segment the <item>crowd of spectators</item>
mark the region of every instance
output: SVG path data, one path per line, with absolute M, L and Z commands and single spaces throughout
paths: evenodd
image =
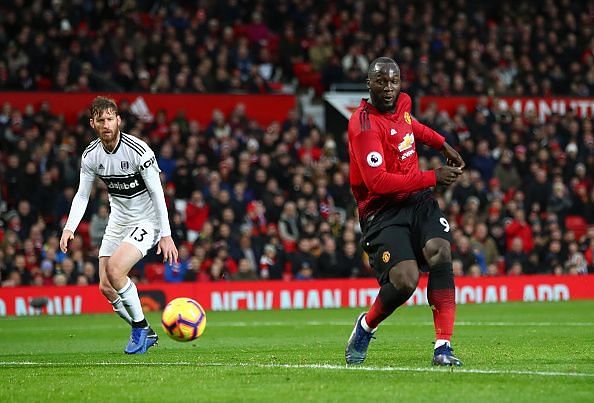
M 497 1 L 442 0 L 438 1 L 387 1 L 338 0 L 326 2 L 308 0 L 150 1 L 144 0 L 72 1 L 15 0 L 0 4 L 0 90 L 113 91 L 171 92 L 175 93 L 234 92 L 262 93 L 280 90 L 296 77 L 299 84 L 323 89 L 337 83 L 362 83 L 369 62 L 379 56 L 394 55 L 400 64 L 406 88 L 413 96 L 426 94 L 445 95 L 469 94 L 510 95 L 594 95 L 594 4 L 591 0 Z
M 394 55 L 402 68 L 403 89 L 413 95 L 436 94 L 593 95 L 594 74 L 593 2 L 521 2 L 443 2 L 281 1 L 200 1 L 185 9 L 182 2 L 94 1 L 50 2 L 17 0 L 0 5 L 0 89 L 75 91 L 104 90 L 167 92 L 265 92 L 293 78 L 295 64 L 308 63 L 325 86 L 335 82 L 362 82 L 369 61 L 379 55 Z M 162 278 L 168 282 L 373 276 L 359 245 L 360 229 L 349 185 L 345 133 L 328 133 L 295 110 L 285 120 L 262 127 L 249 117 L 240 103 L 228 117 L 216 109 L 209 124 L 203 126 L 180 115 L 170 121 L 161 110 L 150 124 L 135 117 L 126 101 L 120 105 L 124 131 L 146 140 L 158 156 L 175 241 L 180 248 L 180 263 L 160 270 L 157 256 L 151 254 L 132 273 L 141 281 Z M 594 136 L 592 119 L 579 117 L 573 110 L 541 122 L 535 115 L 513 115 L 483 95 L 474 111 L 460 107 L 451 117 L 431 106 L 416 118 L 441 132 L 461 153 L 469 168 L 451 189 L 436 188 L 436 195 L 447 216 L 454 236 L 453 255 L 456 276 L 514 275 L 526 273 L 579 274 L 594 270 Z M 77 186 L 81 152 L 95 136 L 88 126 L 88 112 L 82 110 L 79 122 L 71 126 L 52 114 L 49 103 L 17 110 L 5 101 L 0 112 L 0 283 L 4 286 L 24 284 L 93 284 L 97 282 L 97 251 L 109 214 L 106 188 L 98 182 L 83 221 L 66 255 L 58 250 L 59 237 Z M 438 155 L 419 146 L 421 168 L 428 169 L 439 163 Z
M 179 116 L 170 122 L 160 118 L 148 124 L 132 115 L 122 102 L 123 130 L 147 141 L 158 155 L 174 239 L 180 250 L 180 264 L 164 266 L 164 273 L 152 272 L 161 266 L 156 255 L 149 255 L 133 273 L 140 280 L 163 279 L 170 282 L 264 279 L 306 279 L 332 277 L 360 277 L 373 275 L 359 246 L 360 234 L 355 205 L 349 189 L 346 133 L 336 137 L 299 118 L 295 110 L 283 121 L 261 127 L 246 115 L 240 103 L 228 117 L 215 109 L 211 123 L 205 127 Z M 449 188 L 436 188 L 436 196 L 447 216 L 454 237 L 453 256 L 455 274 L 471 276 L 538 273 L 583 274 L 593 270 L 594 230 L 594 142 L 593 121 L 570 112 L 541 124 L 535 116 L 515 116 L 481 102 L 473 112 L 461 107 L 452 118 L 431 107 L 417 118 L 440 131 L 459 151 L 469 166 L 456 184 Z M 98 181 L 86 213 L 67 255 L 58 250 L 58 240 L 76 190 L 81 153 L 94 136 L 88 125 L 88 112 L 82 113 L 77 125 L 68 125 L 51 114 L 46 103 L 38 111 L 29 106 L 22 112 L 5 103 L 0 114 L 1 184 L 0 271 L 3 285 L 28 284 L 84 284 L 97 282 L 97 250 L 108 220 L 108 195 L 104 185 Z M 422 170 L 441 164 L 438 154 L 418 146 Z
M 154 252 L 132 273 L 140 279 L 152 280 L 156 276 L 167 281 L 207 281 L 253 279 L 307 279 L 323 277 L 359 277 L 371 275 L 358 245 L 360 233 L 356 218 L 354 201 L 350 195 L 345 144 L 322 132 L 312 123 L 303 123 L 295 110 L 285 120 L 262 127 L 245 115 L 245 107 L 239 103 L 229 117 L 215 110 L 210 124 L 203 127 L 180 116 L 167 122 L 165 111 L 159 111 L 152 123 L 143 122 L 131 113 L 127 102 L 121 102 L 122 130 L 144 139 L 155 150 L 162 177 L 174 240 L 179 247 L 181 261 L 175 265 L 165 265 L 163 274 L 154 273 L 162 266 Z M 97 251 L 108 220 L 108 194 L 104 185 L 99 181 L 92 194 L 86 213 L 67 254 L 58 250 L 58 240 L 77 187 L 81 153 L 95 135 L 88 126 L 88 111 L 83 111 L 77 124 L 69 125 L 49 112 L 51 106 L 45 103 L 36 111 L 32 106 L 20 111 L 5 102 L 0 113 L 0 175 L 1 183 L 0 270 L 3 284 L 84 284 L 97 282 Z

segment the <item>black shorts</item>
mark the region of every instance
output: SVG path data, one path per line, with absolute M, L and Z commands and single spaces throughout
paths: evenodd
M 449 223 L 436 201 L 429 192 L 423 192 L 404 203 L 370 217 L 362 226 L 363 231 L 362 244 L 364 251 L 368 254 L 370 264 L 376 274 L 381 285 L 386 281 L 389 269 L 398 263 L 407 260 L 416 260 L 421 269 L 425 268 L 426 262 L 422 250 L 428 240 L 435 238 L 442 238 L 451 243 L 452 239 Z

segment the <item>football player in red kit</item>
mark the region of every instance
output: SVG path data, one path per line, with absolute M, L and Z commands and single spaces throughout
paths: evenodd
M 429 266 L 428 300 L 433 312 L 436 339 L 433 360 L 434 365 L 461 366 L 461 362 L 454 354 L 450 343 L 455 319 L 455 291 L 450 244 L 452 239 L 448 222 L 432 195 L 431 188 L 438 184 L 449 185 L 455 182 L 465 165 L 461 157 L 438 133 L 415 120 L 411 115 L 411 97 L 401 91 L 400 70 L 395 61 L 381 56 L 369 65 L 367 83 L 370 99 L 363 99 L 349 121 L 348 132 L 350 159 L 350 177 L 352 192 L 357 202 L 363 234 L 363 246 L 378 277 L 380 291 L 369 311 L 359 315 L 345 350 L 347 364 L 361 364 L 365 360 L 369 344 L 381 322 L 408 300 L 416 289 L 419 278 L 419 266 Z M 444 153 L 447 164 L 434 170 L 419 171 L 417 141 Z

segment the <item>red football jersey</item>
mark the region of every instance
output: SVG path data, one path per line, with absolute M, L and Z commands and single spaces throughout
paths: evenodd
M 435 149 L 442 149 L 445 138 L 413 118 L 410 113 L 411 107 L 411 97 L 405 93 L 400 93 L 397 100 L 395 112 L 383 114 L 364 99 L 349 120 L 348 135 L 350 162 L 350 179 L 352 191 L 358 205 L 360 219 L 362 220 L 398 202 L 403 201 L 416 192 L 436 185 L 436 176 L 433 170 L 423 172 L 419 170 L 416 144 L 417 140 Z

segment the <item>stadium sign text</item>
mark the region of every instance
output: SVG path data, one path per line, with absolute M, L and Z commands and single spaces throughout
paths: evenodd
M 177 284 L 158 283 L 138 285 L 142 302 L 146 310 L 162 310 L 166 302 L 181 295 L 198 300 L 205 309 L 218 311 L 290 309 L 367 308 L 377 296 L 378 288 L 375 279 L 340 279 L 338 280 L 234 282 L 181 283 Z M 580 276 L 537 276 L 456 278 L 456 298 L 458 303 L 492 303 L 546 301 L 550 302 L 581 299 L 594 299 L 594 275 Z M 61 287 L 25 287 L 0 289 L 0 316 L 65 315 L 92 313 L 109 313 L 113 310 L 95 286 L 65 286 Z M 406 304 L 410 305 L 427 305 L 426 291 L 427 277 L 423 276 L 416 291 Z
M 488 101 L 490 106 L 497 105 L 498 113 L 512 112 L 517 115 L 526 116 L 536 116 L 540 122 L 544 122 L 553 114 L 564 115 L 570 112 L 574 113 L 580 117 L 594 117 L 594 98 L 562 97 L 501 97 L 499 98 L 492 98 Z M 431 105 L 436 105 L 438 110 L 447 112 L 452 117 L 461 105 L 465 106 L 469 113 L 473 112 L 478 102 L 479 97 L 452 97 L 424 96 L 419 98 L 419 105 L 417 113 L 421 114 L 427 110 Z

